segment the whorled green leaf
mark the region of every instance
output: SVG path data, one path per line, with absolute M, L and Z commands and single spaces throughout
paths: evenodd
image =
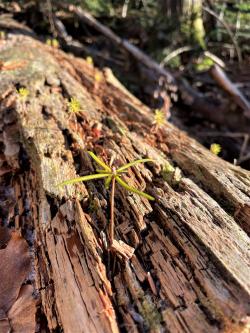
M 95 179 L 104 178 L 109 176 L 111 175 L 107 173 L 103 174 L 105 173 L 101 174 L 96 174 L 88 175 L 81 177 L 79 177 L 71 179 L 64 181 L 61 183 L 56 186 L 61 186 L 73 184 L 83 181 L 86 181 Z
M 136 164 L 148 162 L 153 162 L 154 160 L 148 158 L 146 159 L 139 159 L 124 165 L 118 169 L 117 168 L 117 173 L 119 173 L 131 167 L 132 166 L 136 165 Z
M 111 175 L 109 176 L 105 179 L 105 188 L 108 189 L 112 180 L 112 177 L 114 176 Z
M 88 153 L 96 162 L 98 164 L 107 172 L 111 172 L 111 168 L 103 161 L 102 160 L 101 158 L 96 156 L 93 152 L 89 151 L 88 152 Z
M 155 200 L 155 198 L 144 192 L 138 190 L 130 186 L 122 180 L 119 176 L 115 176 L 116 181 L 123 187 L 127 190 L 135 193 L 148 199 L 149 200 Z

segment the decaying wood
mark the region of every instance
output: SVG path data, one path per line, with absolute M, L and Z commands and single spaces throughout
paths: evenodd
M 107 72 L 98 72 L 102 80 L 94 81 L 97 70 L 84 61 L 42 44 L 28 37 L 11 36 L 0 49 L 1 62 L 25 61 L 26 67 L 1 72 L 0 95 L 2 197 L 4 202 L 1 206 L 4 223 L 22 231 L 34 249 L 34 288 L 40 297 L 37 313 L 38 326 L 41 332 L 63 331 L 67 333 L 94 332 L 247 332 L 249 328 L 250 275 L 249 260 L 250 204 L 250 173 L 228 163 L 213 155 L 194 140 L 167 122 L 157 133 L 152 133 L 153 113 L 137 99 L 127 92 L 115 78 Z M 111 155 L 115 154 L 118 165 L 140 158 L 148 157 L 154 159 L 155 164 L 134 166 L 124 177 L 129 184 L 146 191 L 156 198 L 154 203 L 135 194 L 130 194 L 117 185 L 115 198 L 115 237 L 136 249 L 131 260 L 119 259 L 106 250 L 105 237 L 109 215 L 109 194 L 101 180 L 59 188 L 57 184 L 66 179 L 94 172 L 95 166 L 85 150 L 92 150 L 108 162 Z M 180 168 L 182 177 L 178 183 L 164 181 L 164 171 L 167 161 Z M 68 102 L 71 97 L 77 98 L 81 105 L 81 113 L 72 118 L 68 112 Z M 30 94 L 23 100 L 15 91 L 21 87 L 26 87 Z

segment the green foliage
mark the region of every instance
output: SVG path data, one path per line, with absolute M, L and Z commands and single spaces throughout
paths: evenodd
M 195 19 L 193 20 L 192 25 L 192 35 L 195 42 L 203 49 L 207 48 L 206 47 L 205 42 L 205 32 L 204 28 L 203 21 L 202 17 L 201 17 L 197 15 Z
M 240 45 L 241 49 L 249 52 L 248 44 L 249 34 L 250 10 L 250 5 L 249 1 L 239 1 L 235 0 L 231 1 L 229 7 L 225 1 L 214 1 L 214 10 L 218 15 L 223 12 L 223 21 L 227 23 L 230 26 L 235 38 Z M 209 32 L 209 36 L 210 40 L 228 42 L 232 43 L 230 37 L 225 29 L 221 24 L 217 24 L 217 26 Z
M 181 65 L 181 59 L 179 55 L 176 56 L 169 60 L 168 65 L 168 67 L 175 69 L 178 69 Z
M 82 7 L 86 9 L 94 14 L 98 16 L 99 15 L 104 14 L 108 15 L 112 15 L 113 11 L 112 1 L 108 0 L 105 1 L 101 0 L 82 0 L 81 3 Z
M 209 70 L 211 66 L 212 67 L 214 65 L 214 61 L 210 58 L 205 56 L 204 58 L 203 56 L 203 58 L 199 60 L 197 64 L 195 64 L 195 69 L 200 72 Z
M 235 8 L 237 8 L 241 11 L 250 11 L 250 3 L 248 2 L 249 3 L 245 2 L 241 2 L 243 3 L 237 3 L 235 4 Z
M 94 159 L 97 164 L 103 168 L 104 169 L 98 170 L 96 171 L 99 173 L 80 177 L 74 178 L 63 182 L 58 185 L 59 186 L 74 184 L 79 182 L 92 180 L 97 179 L 106 178 L 105 185 L 106 188 L 108 188 L 113 178 L 123 187 L 127 190 L 135 193 L 150 200 L 154 200 L 154 198 L 148 194 L 144 192 L 140 191 L 135 188 L 130 186 L 121 179 L 121 174 L 130 167 L 140 163 L 152 162 L 154 160 L 150 159 L 142 159 L 134 161 L 130 163 L 126 164 L 116 170 L 113 166 L 112 168 L 105 163 L 100 157 L 96 156 L 93 152 L 89 151 L 88 154 Z

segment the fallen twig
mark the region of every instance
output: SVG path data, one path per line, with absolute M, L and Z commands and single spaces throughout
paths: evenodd
M 206 51 L 205 50 L 204 55 L 209 58 L 215 63 L 221 67 L 224 68 L 226 67 L 225 63 L 217 56 L 210 52 L 211 51 Z
M 56 17 L 54 17 L 54 25 L 57 32 L 58 37 L 60 38 L 67 47 L 69 49 L 75 51 L 77 51 L 77 53 L 82 52 L 87 52 L 87 48 L 81 43 L 80 42 L 75 40 L 68 34 L 64 25 L 61 20 Z
M 231 95 L 237 105 L 241 107 L 244 111 L 244 115 L 249 118 L 250 118 L 250 104 L 249 102 L 236 86 L 234 83 L 232 83 L 225 73 L 218 65 L 211 66 L 210 73 L 213 78 L 221 88 Z
M 173 52 L 171 52 L 161 61 L 160 65 L 163 66 L 167 64 L 170 60 L 181 54 L 185 52 L 191 51 L 193 48 L 192 46 L 188 45 L 186 46 L 184 46 L 172 51 Z

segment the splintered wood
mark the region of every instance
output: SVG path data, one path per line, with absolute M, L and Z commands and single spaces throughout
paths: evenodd
M 96 74 L 98 70 L 84 61 L 65 54 L 60 50 L 45 46 L 29 37 L 19 37 L 8 44 L 0 53 L 0 62 L 14 65 L 1 72 L 0 92 L 1 152 L 0 156 L 1 196 L 6 204 L 2 205 L 4 223 L 19 230 L 28 241 L 33 251 L 33 283 L 21 288 L 18 306 L 23 307 L 32 287 L 38 295 L 37 310 L 37 326 L 41 332 L 63 331 L 67 333 L 140 332 L 199 332 L 247 332 L 249 328 L 250 296 L 249 240 L 248 235 L 250 228 L 250 173 L 218 158 L 173 126 L 167 123 L 154 134 L 151 130 L 155 117 L 149 109 L 129 93 L 109 74 L 101 74 L 102 80 L 96 84 Z M 109 216 L 109 191 L 105 189 L 103 180 L 62 187 L 55 186 L 60 182 L 81 175 L 91 174 L 96 168 L 96 164 L 88 157 L 87 150 L 92 150 L 108 164 L 110 156 L 115 155 L 118 166 L 140 158 L 152 158 L 155 162 L 149 165 L 139 165 L 131 168 L 124 176 L 129 185 L 147 192 L 157 199 L 153 203 L 135 194 L 129 193 L 118 185 L 115 194 L 115 246 L 121 254 L 115 255 L 106 247 Z M 166 181 L 163 174 L 167 162 L 180 169 L 178 180 L 174 183 Z M 68 103 L 74 96 L 81 105 L 80 112 L 69 117 Z M 25 87 L 29 93 L 25 100 L 20 99 L 15 87 Z M 11 316 L 18 309 L 11 307 Z

